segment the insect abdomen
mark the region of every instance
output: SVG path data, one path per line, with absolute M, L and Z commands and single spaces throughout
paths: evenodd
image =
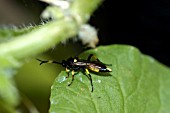
M 88 65 L 88 69 L 92 70 L 90 71 L 99 72 L 109 72 L 113 71 L 109 68 L 104 66 L 101 66 L 97 65 L 92 64 Z
M 101 68 L 100 67 L 99 72 L 111 72 L 112 70 L 111 69 L 106 67 L 107 68 Z

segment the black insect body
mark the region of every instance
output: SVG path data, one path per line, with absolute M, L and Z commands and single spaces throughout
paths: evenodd
M 89 70 L 93 71 L 94 72 L 111 72 L 112 70 L 106 66 L 111 66 L 110 64 L 106 64 L 102 63 L 99 59 L 92 54 L 90 54 L 88 58 L 86 59 L 88 60 L 84 60 L 80 59 L 77 57 L 71 58 L 73 57 L 66 59 L 68 60 L 62 60 L 62 62 L 52 61 L 44 61 L 37 59 L 37 60 L 41 62 L 40 65 L 44 63 L 54 63 L 62 65 L 64 68 L 65 66 L 66 71 L 68 75 L 67 78 L 69 77 L 70 70 L 72 73 L 72 80 L 68 86 L 69 86 L 73 83 L 74 79 L 74 77 L 75 73 L 73 72 L 77 72 L 81 71 L 84 72 L 86 76 L 87 76 L 90 81 L 92 88 L 91 92 L 93 92 L 93 85 L 92 78 L 89 72 Z M 96 59 L 93 61 L 91 61 L 92 56 L 93 57 Z

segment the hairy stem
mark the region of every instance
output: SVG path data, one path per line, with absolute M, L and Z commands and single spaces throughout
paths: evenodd
M 38 54 L 48 49 L 54 45 L 57 44 L 62 41 L 72 37 L 76 35 L 81 25 L 87 21 L 92 13 L 97 7 L 101 1 L 102 0 L 75 0 L 69 10 L 69 17 L 58 20 L 54 20 L 53 22 L 48 22 L 50 23 L 46 24 L 43 26 L 36 28 L 30 32 L 14 38 L 12 38 L 12 40 L 8 42 L 1 43 L 0 46 L 0 57 L 2 56 L 7 57 L 9 56 L 14 58 L 15 59 L 21 59 L 34 55 Z

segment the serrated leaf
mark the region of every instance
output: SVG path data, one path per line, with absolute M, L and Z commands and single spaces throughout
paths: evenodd
M 91 53 L 95 54 L 102 62 L 108 64 L 112 64 L 111 69 L 113 70 L 110 74 L 111 76 L 104 75 L 91 73 L 93 81 L 94 87 L 94 92 L 91 92 L 91 87 L 90 82 L 87 77 L 80 73 L 75 76 L 75 80 L 71 86 L 67 86 L 70 81 L 71 81 L 71 77 L 67 79 L 66 78 L 67 75 L 65 71 L 61 72 L 59 76 L 56 79 L 53 85 L 52 85 L 50 101 L 51 101 L 50 113 L 169 113 L 170 109 L 170 69 L 158 62 L 154 59 L 148 56 L 142 54 L 135 48 L 131 46 L 119 45 L 112 45 L 110 46 L 103 46 L 86 52 L 81 56 L 84 57 Z

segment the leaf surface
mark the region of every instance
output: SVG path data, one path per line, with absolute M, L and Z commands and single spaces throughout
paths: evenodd
M 91 73 L 93 81 L 94 89 L 91 93 L 91 87 L 89 79 L 81 72 L 75 75 L 75 79 L 72 85 L 68 86 L 71 81 L 71 77 L 67 79 L 66 78 L 67 75 L 65 71 L 62 71 L 56 79 L 51 89 L 51 95 L 50 99 L 51 103 L 50 109 L 50 113 L 112 113 L 169 113 L 170 109 L 170 69 L 157 61 L 155 59 L 148 56 L 140 53 L 140 51 L 135 48 L 131 46 L 121 45 L 112 45 L 108 46 L 101 46 L 95 49 L 87 51 L 79 57 L 85 59 L 92 53 L 96 55 L 102 62 L 108 64 L 112 64 L 111 68 L 112 72 L 105 74 Z

